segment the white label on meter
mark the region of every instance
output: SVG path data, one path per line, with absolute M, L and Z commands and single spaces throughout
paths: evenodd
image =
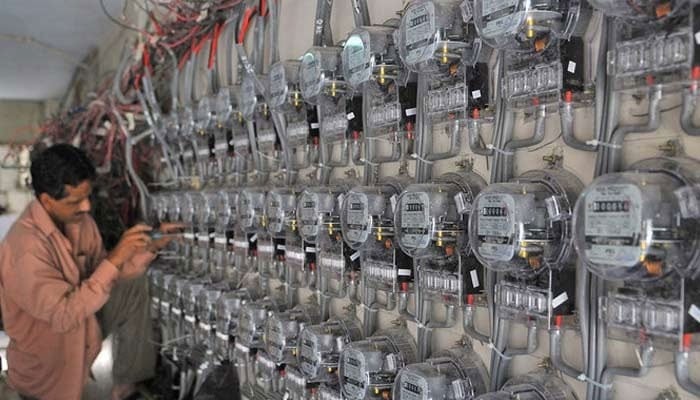
M 552 300 L 552 309 L 555 309 L 563 304 L 567 301 L 568 301 L 568 296 L 567 292 L 562 292 L 561 294 L 556 297 Z
M 477 288 L 480 287 L 480 283 L 477 270 L 471 270 L 470 272 L 470 276 L 473 288 Z
M 429 392 L 428 384 L 425 378 L 416 374 L 408 372 L 404 372 L 401 377 L 400 391 L 398 397 L 402 400 L 421 400 L 428 399 Z
M 356 87 L 364 82 L 368 81 L 371 75 L 369 38 L 369 32 L 363 31 L 359 33 L 351 35 L 346 41 L 343 51 L 343 63 L 346 73 L 345 77 L 352 86 Z
M 269 128 L 265 129 L 261 129 L 258 133 L 257 138 L 258 139 L 258 143 L 262 144 L 269 143 L 274 143 L 276 140 L 276 135 L 273 129 Z
M 344 233 L 346 238 L 349 242 L 360 243 L 364 243 L 367 239 L 369 235 L 369 228 L 368 201 L 367 196 L 363 193 L 352 192 L 347 195 L 345 203 L 345 214 L 348 231 Z
M 637 186 L 628 184 L 593 185 L 585 199 L 585 239 L 589 247 L 585 250 L 586 256 L 593 263 L 631 267 L 637 264 L 643 251 L 636 241 L 641 236 L 642 222 L 642 194 Z
M 424 192 L 409 192 L 404 194 L 401 200 L 400 209 L 401 224 L 400 229 L 400 239 L 403 245 L 412 248 L 424 248 L 428 246 L 430 241 L 430 222 L 429 217 L 430 203 L 430 199 L 428 194 Z
M 693 303 L 689 309 L 688 314 L 698 322 L 700 322 L 700 308 L 694 304 Z
M 512 259 L 515 253 L 514 232 L 514 220 L 515 202 L 512 196 L 505 194 L 486 194 L 479 198 L 477 206 L 478 217 L 477 220 L 477 233 L 479 238 L 478 249 L 479 253 L 486 259 L 497 261 L 508 261 Z
M 421 4 L 411 7 L 407 10 L 402 20 L 403 22 L 402 27 L 405 31 L 406 61 L 407 64 L 414 64 L 428 60 L 433 57 L 433 47 L 435 44 L 435 5 L 429 1 Z
M 318 196 L 314 193 L 305 192 L 300 199 L 300 231 L 304 237 L 308 238 L 316 236 L 318 232 Z
M 363 399 L 368 385 L 367 381 L 368 377 L 366 373 L 365 356 L 360 352 L 353 349 L 344 350 L 343 359 L 343 380 L 342 393 L 344 398 L 351 399 Z

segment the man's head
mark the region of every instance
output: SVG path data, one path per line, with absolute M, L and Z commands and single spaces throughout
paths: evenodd
M 32 184 L 36 197 L 53 219 L 60 224 L 64 224 L 76 222 L 85 214 L 90 212 L 90 197 L 92 190 L 92 181 L 96 176 L 96 171 L 91 162 L 83 151 L 68 144 L 58 144 L 44 150 L 32 160 L 31 169 Z

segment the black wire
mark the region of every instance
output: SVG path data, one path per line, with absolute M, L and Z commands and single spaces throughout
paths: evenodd
M 104 0 L 99 0 L 100 5 L 103 12 L 108 18 L 112 22 L 120 27 L 142 33 L 142 30 L 136 28 L 123 23 L 111 15 L 106 8 L 105 3 L 104 5 Z
M 563 134 L 561 131 L 555 138 L 548 142 L 544 144 L 532 149 L 528 149 L 528 152 L 534 152 L 539 150 L 550 145 L 558 140 Z

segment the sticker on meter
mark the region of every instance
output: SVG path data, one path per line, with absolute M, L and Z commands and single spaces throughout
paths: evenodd
M 300 69 L 301 73 L 301 78 L 303 97 L 307 99 L 315 96 L 320 93 L 322 85 L 321 74 L 321 66 L 316 54 L 312 53 L 308 53 L 303 56 Z
M 315 377 L 318 372 L 319 361 L 320 354 L 318 354 L 318 339 L 316 335 L 304 329 L 300 342 L 301 346 L 300 353 L 300 368 L 305 375 L 311 377 Z
M 629 184 L 594 185 L 585 199 L 585 239 L 587 244 L 586 255 L 592 263 L 609 264 L 630 267 L 637 264 L 643 252 L 642 248 L 636 243 L 642 232 L 642 194 L 637 186 Z
M 401 379 L 400 390 L 398 398 L 402 400 L 425 400 L 429 394 L 427 382 L 424 377 L 408 372 L 403 372 Z
M 479 198 L 477 206 L 478 215 L 477 220 L 477 232 L 479 240 L 478 247 L 479 254 L 486 259 L 497 261 L 508 261 L 512 259 L 515 253 L 514 232 L 514 220 L 515 202 L 513 196 L 502 194 L 486 194 Z
M 364 243 L 368 237 L 370 228 L 368 210 L 368 200 L 366 195 L 362 193 L 351 193 L 347 195 L 345 203 L 346 222 L 348 230 L 344 233 L 346 238 L 349 242 Z
M 430 200 L 428 194 L 423 192 L 408 192 L 403 195 L 401 199 L 400 210 L 401 224 L 400 229 L 401 235 L 400 240 L 403 245 L 410 248 L 423 248 L 427 247 L 430 241 L 430 223 L 429 218 Z
M 364 398 L 365 392 L 367 385 L 366 381 L 368 377 L 366 371 L 365 358 L 363 354 L 356 350 L 350 349 L 344 351 L 343 358 L 343 382 L 342 391 L 345 398 L 352 399 L 360 399 Z
M 300 232 L 305 237 L 313 237 L 317 235 L 319 227 L 318 226 L 318 196 L 313 193 L 304 193 L 300 200 Z
M 430 60 L 433 55 L 433 48 L 435 41 L 435 5 L 429 1 L 409 8 L 403 18 L 403 28 L 405 32 L 405 52 L 406 50 L 405 60 L 407 64 L 414 64 Z
M 277 63 L 270 68 L 269 77 L 270 105 L 274 107 L 280 107 L 286 102 L 287 88 L 286 76 L 284 66 L 282 63 Z
M 350 84 L 355 87 L 369 80 L 372 72 L 370 62 L 369 32 L 363 31 L 349 37 L 346 42 L 343 51 L 343 63 L 346 73 L 346 78 Z

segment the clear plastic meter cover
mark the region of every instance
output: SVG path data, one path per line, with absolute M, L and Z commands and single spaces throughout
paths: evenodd
M 324 224 L 335 223 L 339 216 L 340 207 L 344 194 L 347 189 L 344 185 L 328 186 L 305 189 L 298 197 L 296 214 L 299 226 L 299 233 L 304 240 L 311 243 L 315 243 L 318 235 L 321 231 Z
M 218 336 L 224 335 L 227 341 L 229 335 L 235 336 L 237 332 L 240 312 L 244 304 L 253 300 L 256 296 L 255 292 L 247 289 L 241 289 L 237 290 L 223 292 L 217 300 L 216 305 L 216 328 Z
M 238 110 L 246 121 L 252 121 L 257 103 L 257 97 L 253 78 L 246 73 L 241 82 L 241 84 L 237 93 L 238 97 Z
M 574 241 L 578 253 L 587 267 L 594 273 L 607 280 L 653 280 L 661 278 L 675 270 L 686 276 L 697 275 L 698 266 L 698 219 L 700 212 L 697 194 L 698 175 L 700 168 L 698 161 L 686 158 L 652 158 L 632 165 L 627 172 L 602 175 L 586 188 L 576 205 L 574 217 Z
M 393 236 L 394 228 L 393 223 L 395 207 L 399 193 L 397 187 L 390 185 L 379 185 L 375 186 L 361 186 L 353 188 L 344 197 L 341 213 L 341 226 L 345 242 L 354 250 L 359 250 L 367 246 L 373 236 L 379 234 L 379 238 Z
M 341 73 L 341 64 L 340 53 L 343 49 L 339 47 L 311 47 L 302 57 L 299 71 L 300 85 L 303 98 L 307 103 L 316 104 L 317 98 L 322 92 L 327 81 L 334 81 Z
M 577 398 L 573 391 L 560 377 L 544 371 L 538 371 L 525 375 L 517 376 L 508 380 L 499 392 L 485 394 L 477 397 L 477 400 L 511 400 L 515 399 L 522 400 L 576 400 Z
M 270 96 L 269 104 L 272 109 L 281 109 L 291 101 L 293 106 L 299 106 L 293 104 L 295 94 L 300 100 L 299 83 L 299 70 L 301 62 L 297 60 L 280 61 L 272 65 L 268 76 L 268 88 Z
M 312 325 L 305 328 L 300 334 L 299 343 L 298 366 L 309 382 L 335 382 L 337 378 L 338 359 L 343 348 L 350 342 L 362 339 L 362 328 L 360 322 L 354 318 L 334 318 L 317 325 Z
M 200 192 L 195 205 L 196 219 L 200 229 L 204 229 L 206 234 L 206 229 L 214 227 L 217 221 L 217 215 L 215 211 L 215 207 L 216 193 L 207 191 Z
M 462 0 L 414 0 L 409 5 L 402 16 L 398 33 L 398 42 L 399 54 L 403 62 L 411 71 L 424 73 L 437 71 L 441 65 L 448 65 L 455 61 L 465 64 L 473 64 L 476 60 L 481 48 L 481 42 L 469 24 L 465 29 L 465 25 L 472 17 L 461 11 Z
M 486 185 L 485 181 L 475 173 L 459 174 L 450 173 L 442 176 L 433 183 L 411 185 L 398 197 L 394 223 L 394 228 L 398 238 L 399 245 L 404 252 L 416 258 L 427 258 L 437 256 L 444 256 L 446 246 L 452 246 L 453 250 L 467 250 L 466 228 L 467 224 L 467 213 L 471 211 L 471 204 L 474 198 Z
M 395 381 L 393 395 L 393 400 L 454 400 L 471 399 L 488 391 L 489 385 L 488 373 L 482 359 L 472 350 L 465 347 L 460 347 L 437 352 L 424 362 L 408 365 L 401 370 Z
M 230 189 L 225 189 L 216 193 L 214 201 L 214 205 L 217 227 L 221 230 L 231 230 L 234 226 L 236 221 L 238 200 L 238 192 Z
M 272 313 L 266 323 L 264 340 L 265 344 L 265 349 L 272 359 L 279 364 L 284 364 L 295 363 L 298 353 L 298 341 L 300 333 L 307 325 L 319 323 L 321 319 L 318 307 L 310 305 L 299 305 L 290 310 Z
M 366 339 L 348 344 L 340 355 L 339 366 L 339 384 L 344 399 L 352 400 L 373 399 L 386 399 L 393 388 L 395 378 L 401 368 L 416 361 L 416 344 L 406 329 L 397 328 L 378 333 Z
M 207 130 L 210 125 L 212 118 L 212 102 L 208 96 L 205 96 L 198 101 L 195 117 L 195 129 L 199 134 L 203 133 Z
M 267 194 L 265 201 L 265 208 L 264 212 L 267 220 L 267 232 L 274 237 L 283 237 L 287 230 L 292 230 L 292 224 L 296 224 L 297 194 L 294 190 L 287 188 L 279 188 L 270 190 Z
M 258 189 L 243 189 L 239 194 L 237 211 L 239 226 L 244 232 L 252 232 L 261 227 L 263 213 L 265 201 L 265 191 Z
M 263 336 L 265 332 L 265 327 L 269 314 L 274 311 L 279 311 L 281 308 L 273 299 L 265 298 L 260 300 L 249 302 L 243 306 L 239 318 L 238 332 L 237 340 L 242 344 L 250 348 L 264 348 Z
M 490 185 L 478 195 L 475 201 L 475 211 L 470 215 L 469 228 L 470 243 L 475 255 L 484 266 L 495 270 L 526 274 L 539 273 L 547 268 L 560 269 L 570 260 L 572 239 L 571 217 L 575 201 L 584 186 L 576 176 L 562 169 L 528 171 L 510 182 Z
M 346 40 L 341 55 L 344 80 L 356 91 L 364 83 L 370 80 L 375 67 L 387 61 L 391 61 L 398 62 L 396 55 L 389 52 L 393 50 L 393 38 L 394 28 L 387 26 L 364 26 L 352 31 Z M 395 71 L 387 71 L 387 73 L 391 73 Z
M 568 38 L 575 26 L 581 7 L 580 0 L 568 0 L 531 2 L 526 0 L 503 0 L 499 1 L 485 0 L 474 0 L 474 22 L 482 40 L 492 48 L 529 51 L 539 51 L 553 42 L 558 38 Z
M 233 108 L 230 94 L 231 90 L 229 87 L 222 87 L 217 94 L 213 108 L 216 114 L 216 121 L 219 126 L 224 127 L 226 126 L 233 111 Z
M 195 209 L 195 200 L 197 196 L 197 192 L 184 192 L 179 195 L 179 204 L 181 219 L 182 222 L 187 225 L 193 225 L 195 221 L 196 216 Z

